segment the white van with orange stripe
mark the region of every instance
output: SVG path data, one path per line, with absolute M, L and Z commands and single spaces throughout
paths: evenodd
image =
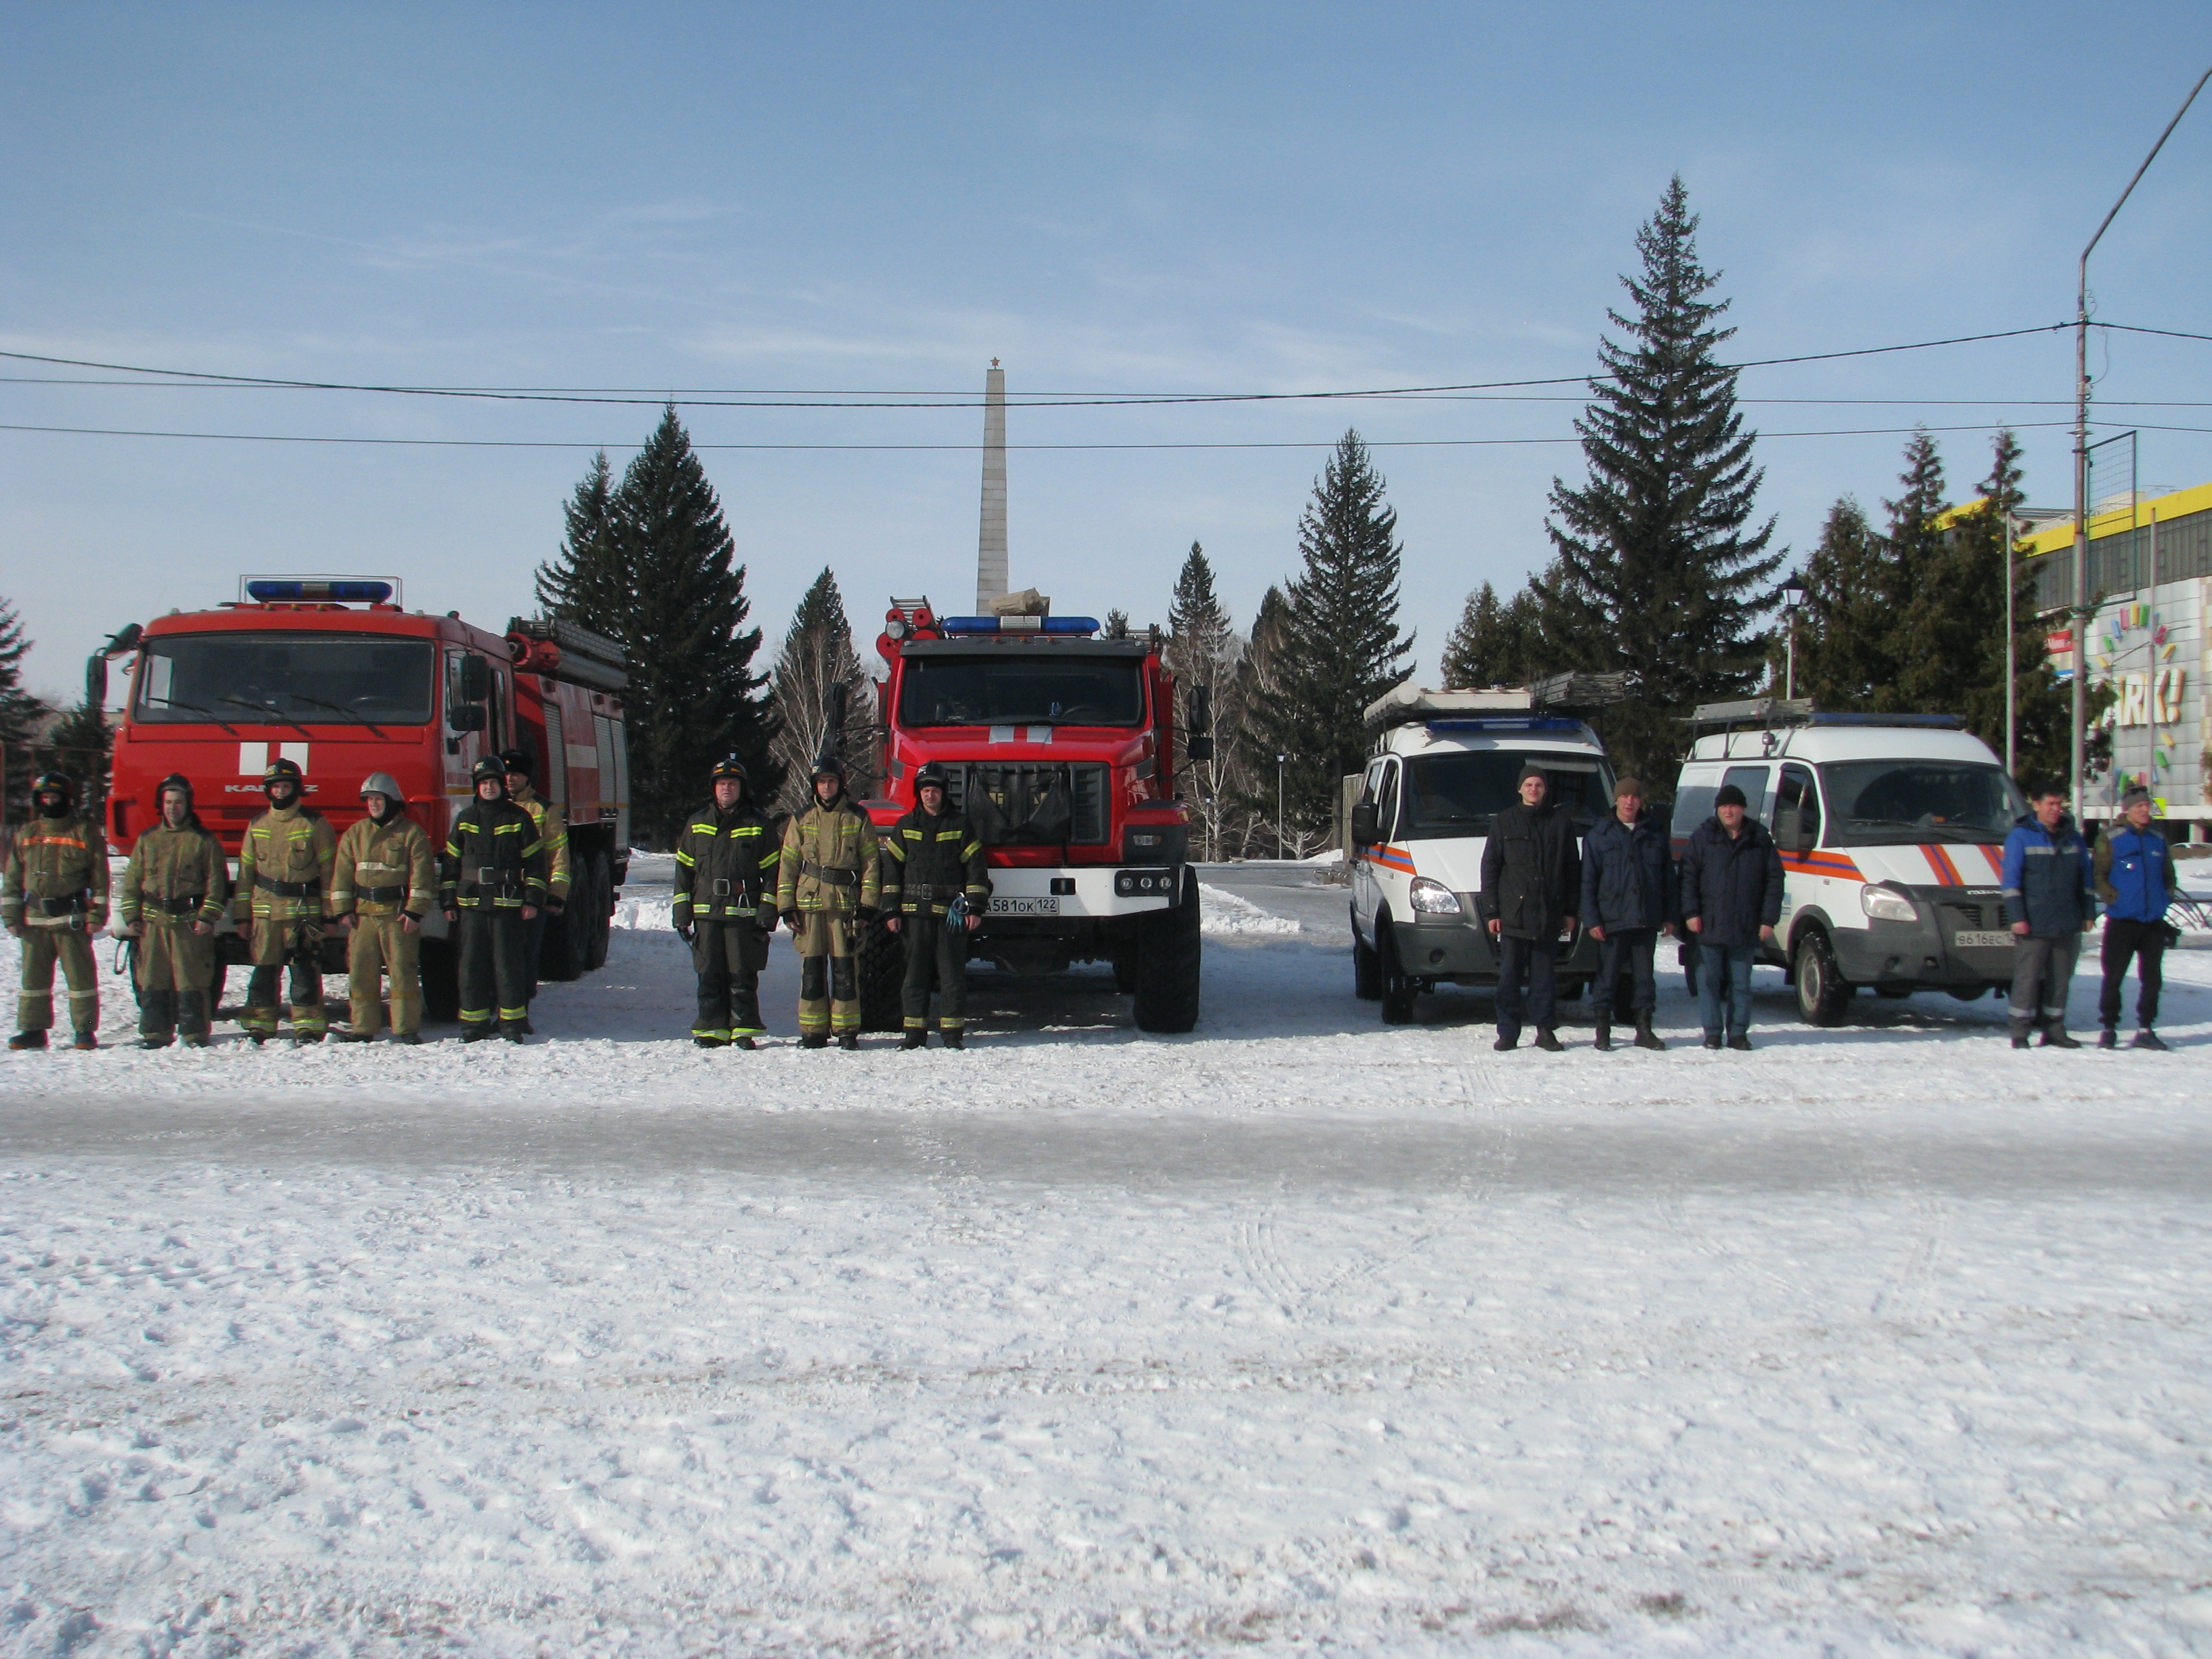
M 2003 840 L 2027 804 L 1990 750 L 1952 715 L 1820 714 L 1805 701 L 1765 700 L 1700 707 L 1692 720 L 1695 739 L 1680 775 L 1671 826 L 1677 854 L 1725 784 L 1742 789 L 1751 815 L 1769 825 L 1786 869 L 1784 906 L 1771 958 L 1788 972 L 1804 1018 L 1815 1024 L 1838 1024 L 1858 987 L 1893 999 L 1936 989 L 1968 1001 L 2011 983 L 2014 943 L 2002 915 L 2000 872 Z
M 1517 801 L 1517 779 L 1525 763 L 1544 769 L 1554 806 L 1570 815 L 1578 840 L 1610 805 L 1613 774 L 1601 744 L 1584 720 L 1560 712 L 1564 694 L 1607 677 L 1561 676 L 1562 696 L 1545 700 L 1544 688 L 1439 692 L 1400 686 L 1364 711 L 1376 748 L 1361 776 L 1351 816 L 1351 912 L 1356 995 L 1381 1003 L 1384 1024 L 1411 1021 L 1415 997 L 1443 983 L 1493 987 L 1497 981 L 1496 948 L 1475 914 L 1483 854 L 1492 814 Z M 1563 998 L 1577 997 L 1596 970 L 1596 947 L 1579 928 L 1558 941 L 1558 983 Z

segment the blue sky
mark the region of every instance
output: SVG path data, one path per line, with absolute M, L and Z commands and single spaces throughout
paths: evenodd
M 1680 170 L 1748 359 L 2051 324 L 2072 314 L 2075 254 L 2212 52 L 2202 4 L 2020 5 L 1440 7 L 13 7 L 0 14 L 0 349 L 261 376 L 419 385 L 960 392 L 1001 356 L 1013 392 L 1301 391 L 1580 374 L 1588 370 L 1637 225 Z M 33 683 L 62 691 L 100 635 L 162 610 L 232 598 L 241 570 L 367 570 L 402 575 L 410 605 L 495 623 L 521 609 L 594 442 L 623 459 L 656 411 L 321 392 L 0 384 L 0 422 L 173 431 L 576 443 L 586 447 L 353 447 L 0 433 L 0 583 L 38 639 Z M 1571 444 L 1427 447 L 1423 441 L 1570 436 L 1577 387 L 1519 399 L 1016 410 L 1015 444 L 1277 444 L 1314 447 L 1017 451 L 1010 461 L 1012 573 L 1069 611 L 1158 618 L 1188 543 L 1205 542 L 1239 623 L 1296 561 L 1296 520 L 1329 441 L 1351 423 L 1376 442 L 1406 543 L 1406 616 L 1427 672 L 1471 586 L 1515 584 L 1546 556 L 1546 489 L 1582 469 Z M 892 591 L 963 601 L 972 591 L 981 418 L 975 410 L 696 409 L 685 418 L 701 444 L 939 444 L 938 450 L 722 449 L 707 453 L 772 643 L 814 572 L 831 564 L 864 628 Z M 1765 507 L 1802 550 L 1837 494 L 1889 494 L 1905 427 L 2021 426 L 2036 501 L 2068 499 L 2065 419 L 2071 342 L 2056 335 L 1746 374 L 1743 392 L 1750 405 L 1762 432 L 1878 431 L 1763 439 Z M 2212 94 L 2206 94 L 2105 240 L 2092 271 L 2102 316 L 2212 333 Z M 2092 350 L 2105 419 L 2212 428 L 2210 380 L 2212 344 L 2114 335 Z M 2212 432 L 2144 431 L 2146 483 L 2212 479 Z M 1941 434 L 1959 495 L 1985 467 L 1985 431 Z

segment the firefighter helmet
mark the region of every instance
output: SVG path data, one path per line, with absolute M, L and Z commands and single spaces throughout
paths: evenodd
M 73 800 L 76 795 L 76 783 L 69 775 L 58 770 L 51 770 L 39 775 L 33 781 L 32 791 L 33 797 L 41 793 L 53 793 L 61 794 L 65 799 Z
M 833 755 L 825 753 L 816 758 L 810 776 L 817 780 L 824 776 L 835 777 L 842 785 L 847 779 L 846 769 L 842 760 Z
M 383 794 L 396 808 L 405 805 L 405 798 L 398 784 L 389 774 L 380 771 L 373 774 L 364 780 L 358 793 L 362 798 L 373 793 Z
M 478 784 L 489 779 L 504 786 L 507 769 L 502 759 L 495 756 L 487 756 L 475 763 L 471 774 L 472 784 Z
M 304 784 L 304 774 L 299 764 L 288 757 L 280 757 L 268 763 L 263 776 L 263 786 L 265 790 L 281 782 L 289 781 L 297 787 Z
M 161 779 L 155 790 L 157 803 L 162 796 L 172 790 L 182 792 L 189 806 L 192 801 L 194 793 L 193 787 L 190 781 L 180 773 L 173 772 Z
M 932 761 L 924 764 L 915 775 L 915 786 L 917 800 L 922 789 L 932 786 L 950 793 L 948 776 L 941 763 Z
M 710 773 L 710 782 L 715 782 L 732 778 L 742 784 L 749 782 L 749 774 L 741 758 L 736 753 L 726 756 L 716 763 Z

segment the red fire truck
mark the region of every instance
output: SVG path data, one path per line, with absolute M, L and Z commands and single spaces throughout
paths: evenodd
M 1198 879 L 1186 862 L 1189 813 L 1174 790 L 1177 763 L 1211 754 L 1207 688 L 1194 689 L 1188 732 L 1176 728 L 1175 681 L 1161 662 L 1159 637 L 1101 638 L 1094 619 L 1036 616 L 939 617 L 926 599 L 893 601 L 876 646 L 890 672 L 879 692 L 883 735 L 879 773 L 888 798 L 864 803 L 879 830 L 914 806 L 914 774 L 930 761 L 947 772 L 950 797 L 987 845 L 993 893 L 969 952 L 1018 975 L 1054 974 L 1079 961 L 1109 961 L 1142 1030 L 1187 1032 L 1199 1014 L 1200 951 Z M 864 1024 L 878 1030 L 899 1027 L 900 945 L 878 925 L 864 945 L 860 973 Z
M 106 833 L 122 852 L 158 817 L 157 782 L 173 771 L 193 782 L 201 818 L 235 856 L 246 824 L 266 806 L 260 780 L 270 761 L 290 757 L 306 775 L 305 799 L 341 831 L 363 812 L 357 791 L 370 773 L 390 773 L 439 848 L 471 793 L 470 770 L 478 759 L 517 746 L 536 756 L 538 791 L 566 811 L 574 880 L 566 911 L 547 927 L 539 976 L 571 980 L 604 963 L 615 895 L 627 877 L 629 833 L 626 738 L 621 695 L 628 683 L 621 647 L 568 623 L 513 619 L 501 635 L 446 615 L 403 610 L 397 581 L 363 578 L 251 577 L 241 580 L 240 599 L 206 611 L 178 611 L 123 630 L 88 664 L 88 696 L 105 707 L 109 661 L 125 658 L 129 691 L 114 744 Z M 422 964 L 427 1012 L 452 1018 L 457 1007 L 453 957 L 441 914 L 426 918 Z M 221 960 L 243 962 L 243 940 L 225 931 Z M 325 939 L 325 969 L 343 968 L 343 945 Z

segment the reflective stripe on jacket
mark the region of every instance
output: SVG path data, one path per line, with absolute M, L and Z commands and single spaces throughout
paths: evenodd
M 2032 937 L 2062 937 L 2079 931 L 2096 915 L 2090 854 L 2070 816 L 2063 814 L 2055 830 L 2047 830 L 2032 812 L 2019 820 L 2006 839 L 2002 860 L 2003 918 L 2008 927 L 2026 921 Z
M 298 805 L 264 811 L 249 825 L 242 839 L 234 913 L 241 924 L 254 916 L 276 921 L 324 918 L 334 869 L 337 836 L 327 820 L 314 810 Z
M 565 901 L 571 884 L 571 866 L 568 830 L 563 810 L 537 794 L 533 788 L 526 788 L 509 799 L 532 817 L 547 854 L 547 887 L 551 895 Z
M 787 827 L 777 871 L 777 909 L 828 910 L 848 913 L 860 907 L 877 908 L 880 899 L 879 846 L 872 825 L 848 794 L 840 793 L 834 804 L 825 806 L 818 801 L 792 818 Z
M 970 830 L 963 815 L 950 810 L 933 818 L 917 807 L 902 817 L 884 836 L 881 891 L 884 906 L 915 915 L 925 909 L 939 916 L 946 914 L 955 896 L 963 896 L 979 914 L 988 903 L 987 861 L 980 839 Z
M 366 817 L 349 827 L 337 848 L 331 908 L 335 915 L 388 915 L 403 913 L 421 920 L 438 901 L 438 880 L 434 854 L 426 830 L 405 813 L 395 813 L 380 824 Z
M 0 878 L 0 915 L 9 927 L 22 924 L 27 906 L 34 915 L 51 913 L 52 906 L 75 900 L 95 928 L 106 921 L 109 887 L 106 845 L 99 823 L 78 814 L 56 818 L 33 817 L 15 830 Z
M 710 805 L 692 816 L 677 838 L 672 919 L 679 927 L 694 920 L 752 919 L 772 894 L 771 884 L 781 854 L 768 819 L 748 805 L 743 804 L 726 814 Z
M 143 832 L 136 842 L 123 878 L 117 904 L 118 919 L 127 925 L 144 921 L 160 924 L 187 922 L 195 919 L 212 923 L 222 916 L 230 896 L 226 856 L 218 840 L 192 815 L 174 829 L 164 822 Z
M 441 865 L 441 904 L 443 908 L 514 910 L 541 902 L 545 890 L 545 854 L 531 814 L 511 801 L 476 799 L 457 815 Z

